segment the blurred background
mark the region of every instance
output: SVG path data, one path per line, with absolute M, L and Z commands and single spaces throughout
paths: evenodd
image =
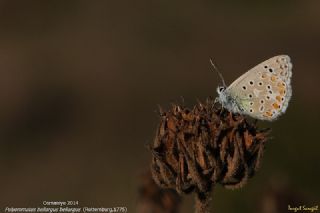
M 159 119 L 157 108 L 158 104 L 168 109 L 171 102 L 181 102 L 182 95 L 186 106 L 191 107 L 199 100 L 204 100 L 209 96 L 215 97 L 219 78 L 210 70 L 209 57 L 213 59 L 229 84 L 250 68 L 266 59 L 279 54 L 289 54 L 293 62 L 293 96 L 286 114 L 275 122 L 259 122 L 263 126 L 272 127 L 272 139 L 268 141 L 267 147 L 260 171 L 240 190 L 230 191 L 218 186 L 214 190 L 213 206 L 216 212 L 287 212 L 287 206 L 304 205 L 311 206 L 320 205 L 320 140 L 318 136 L 320 112 L 319 72 L 320 62 L 320 2 L 316 0 L 294 1 L 290 0 L 274 1 L 145 1 L 17 1 L 1 0 L 0 5 L 0 203 L 1 212 L 6 206 L 18 207 L 41 206 L 43 201 L 78 200 L 81 206 L 105 207 L 126 206 L 129 212 L 135 212 L 139 197 L 138 189 L 141 182 L 140 175 L 149 168 L 151 156 L 145 145 L 152 142 Z M 181 212 L 193 212 L 193 195 L 183 197 Z

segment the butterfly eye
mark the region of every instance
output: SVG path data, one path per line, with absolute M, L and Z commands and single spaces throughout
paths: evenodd
M 271 68 L 269 68 L 269 72 L 272 73 L 273 71 L 273 69 Z
M 217 88 L 219 89 L 217 89 L 219 93 L 223 92 L 225 89 L 225 87 L 221 86 L 219 87 Z

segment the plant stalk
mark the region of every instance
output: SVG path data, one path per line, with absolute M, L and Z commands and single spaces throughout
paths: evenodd
M 196 193 L 195 202 L 195 213 L 209 213 L 209 204 L 212 199 L 210 192 L 198 192 Z

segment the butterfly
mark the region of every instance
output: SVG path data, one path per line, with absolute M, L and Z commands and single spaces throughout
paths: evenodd
M 219 86 L 217 89 L 218 96 L 216 100 L 225 108 L 231 112 L 246 115 L 256 119 L 271 121 L 276 119 L 286 111 L 289 102 L 292 95 L 291 79 L 292 75 L 292 64 L 289 56 L 285 55 L 278 55 L 280 56 L 275 56 L 257 65 L 242 75 L 229 86 L 227 88 L 222 77 L 223 86 Z

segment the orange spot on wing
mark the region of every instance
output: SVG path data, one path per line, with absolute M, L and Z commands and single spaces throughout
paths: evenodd
M 279 92 L 281 96 L 284 96 L 285 94 L 285 89 L 280 89 Z
M 280 105 L 276 103 L 273 103 L 272 105 L 274 109 L 280 109 Z
M 272 113 L 269 111 L 268 111 L 264 113 L 265 117 L 272 117 Z
M 279 82 L 277 85 L 279 89 L 285 89 L 285 85 L 286 86 L 284 82 Z
M 274 76 L 270 76 L 272 77 L 270 78 L 272 82 L 275 82 L 277 80 L 276 76 L 272 75 Z
M 281 96 L 276 96 L 276 99 L 279 103 L 281 100 Z

